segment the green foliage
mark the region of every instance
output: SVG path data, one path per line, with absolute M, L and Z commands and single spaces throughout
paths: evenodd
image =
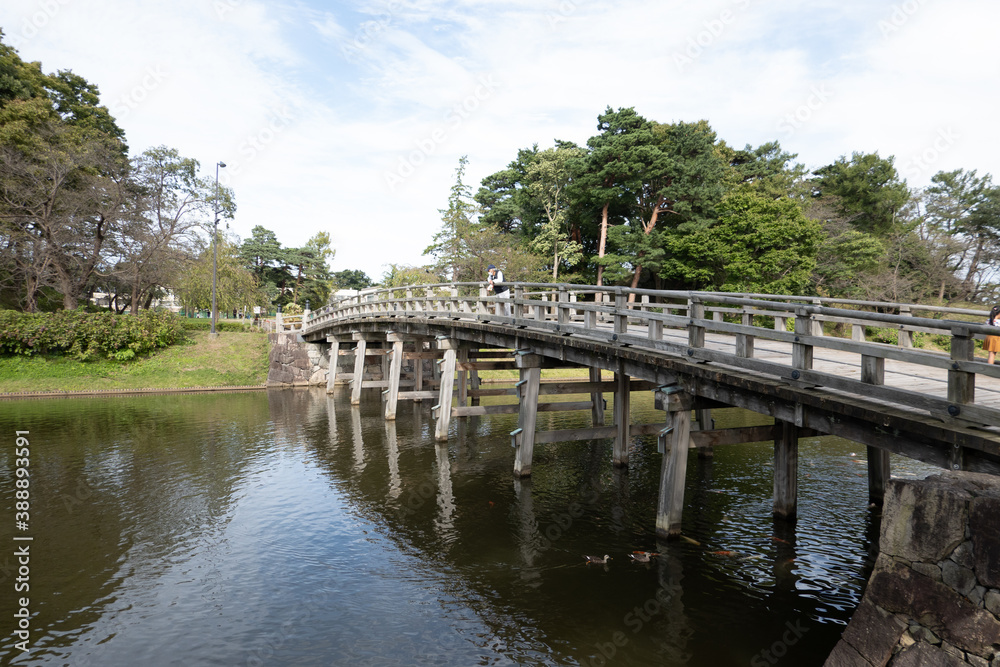
M 802 294 L 807 292 L 822 234 L 819 224 L 806 218 L 795 201 L 788 199 L 775 200 L 753 190 L 732 191 L 719 205 L 719 221 L 712 227 L 673 237 L 669 250 L 670 259 L 665 263 L 665 278 L 686 283 L 694 288 L 727 291 L 784 294 Z
M 815 186 L 814 196 L 832 196 L 837 198 L 836 212 L 858 230 L 877 235 L 891 234 L 897 223 L 897 217 L 911 197 L 905 182 L 900 180 L 892 157 L 882 159 L 877 153 L 867 154 L 854 152 L 850 161 L 841 156 L 834 164 L 823 167 L 815 172 L 817 179 L 811 183 Z
M 369 288 L 374 284 L 369 276 L 363 270 L 344 270 L 332 273 L 333 289 L 346 289 L 359 290 Z
M 109 313 L 87 313 L 82 310 L 58 311 L 54 313 L 20 313 L 13 311 L 0 311 L 0 355 L 67 354 L 84 361 L 100 357 L 124 361 L 158 348 L 162 348 L 186 340 L 180 317 L 165 311 L 145 310 L 138 316 Z
M 216 332 L 239 333 L 256 333 L 260 331 L 252 325 L 243 321 L 219 320 L 216 324 Z M 182 326 L 185 331 L 201 331 L 208 332 L 211 328 L 211 318 L 181 318 Z

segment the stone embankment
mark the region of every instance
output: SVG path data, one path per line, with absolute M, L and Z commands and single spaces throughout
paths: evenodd
M 947 667 L 967 665 L 978 667 L 1000 667 L 1000 478 L 973 473 L 949 472 L 922 480 L 892 479 L 887 490 L 880 536 L 880 554 L 861 603 L 824 667 Z
M 267 386 L 326 385 L 329 363 L 327 347 L 321 344 L 302 341 L 298 333 L 294 332 L 269 333 L 270 352 Z

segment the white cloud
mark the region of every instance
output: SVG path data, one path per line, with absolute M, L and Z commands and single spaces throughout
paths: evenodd
M 330 231 L 337 249 L 334 270 L 361 268 L 376 278 L 387 263 L 417 263 L 439 224 L 460 155 L 469 155 L 468 184 L 504 167 L 523 146 L 550 146 L 555 137 L 584 143 L 596 130 L 596 116 L 607 107 L 631 106 L 657 121 L 707 119 L 729 145 L 758 144 L 775 139 L 813 168 L 858 150 L 891 154 L 912 185 L 924 185 L 938 169 L 965 168 L 1000 173 L 993 130 L 1000 45 L 985 31 L 1000 22 L 1000 6 L 983 0 L 821 1 L 712 0 L 708 2 L 532 0 L 499 3 L 482 0 L 400 0 L 274 4 L 251 0 L 103 0 L 98 4 L 61 0 L 6 0 L 0 8 L 0 25 L 25 59 L 41 61 L 47 72 L 68 67 L 101 87 L 104 100 L 116 113 L 134 151 L 163 143 L 201 161 L 207 174 L 217 159 L 230 165 L 221 177 L 235 189 L 239 208 L 234 228 L 245 237 L 256 224 L 274 230 L 285 245 L 301 245 L 318 230 Z

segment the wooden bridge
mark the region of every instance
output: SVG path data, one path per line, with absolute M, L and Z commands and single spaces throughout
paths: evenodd
M 774 440 L 774 515 L 795 519 L 799 437 L 832 434 L 867 445 L 870 498 L 880 503 L 889 471 L 889 452 L 950 469 L 1000 474 L 1000 368 L 974 358 L 975 341 L 991 331 L 981 311 L 791 296 L 639 290 L 588 286 L 517 283 L 507 299 L 487 294 L 484 283 L 460 283 L 373 290 L 304 316 L 300 333 L 306 341 L 328 343 L 332 354 L 328 385 L 350 378 L 352 403 L 360 402 L 363 387 L 383 388 L 386 420 L 394 419 L 398 400 L 435 400 L 436 440 L 447 441 L 451 418 L 517 412 L 519 426 L 511 433 L 515 476 L 530 476 L 534 444 L 614 437 L 613 464 L 627 468 L 630 436 L 656 434 L 663 457 L 656 531 L 663 537 L 679 535 L 688 449 L 710 457 L 714 446 Z M 772 426 L 713 429 L 710 410 L 735 406 L 774 417 Z M 592 428 L 555 431 L 536 431 L 537 411 L 590 410 Z M 655 391 L 656 407 L 665 411 L 662 424 L 632 424 L 628 410 L 631 391 Z M 517 368 L 520 380 L 513 389 L 482 389 L 479 370 Z M 586 368 L 589 381 L 541 383 L 541 369 L 560 367 Z M 382 380 L 365 379 L 365 359 L 381 355 L 385 372 Z M 583 394 L 588 400 L 578 402 L 539 402 L 545 394 Z M 517 404 L 479 405 L 480 396 L 516 395 Z M 614 424 L 605 425 L 603 393 L 614 393 Z M 913 341 L 926 336 L 944 352 L 914 349 Z M 353 354 L 353 374 L 339 371 L 339 359 Z M 413 360 L 410 376 L 403 378 L 403 359 Z M 602 370 L 614 372 L 614 381 L 603 381 Z M 889 343 L 865 340 L 872 332 Z

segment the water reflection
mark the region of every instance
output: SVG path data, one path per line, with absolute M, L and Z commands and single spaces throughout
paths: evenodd
M 0 403 L 0 429 L 29 429 L 40 446 L 31 466 L 38 483 L 37 561 L 32 559 L 37 638 L 32 656 L 16 656 L 9 636 L 0 641 L 0 661 L 18 664 L 129 665 L 139 662 L 193 664 L 651 664 L 703 666 L 749 664 L 793 625 L 805 633 L 784 659 L 787 664 L 820 664 L 859 600 L 878 538 L 878 513 L 867 508 L 867 480 L 848 443 L 825 438 L 802 441 L 798 524 L 771 520 L 771 443 L 718 448 L 713 458 L 689 462 L 682 540 L 658 543 L 653 533 L 661 458 L 651 437 L 633 440 L 628 472 L 611 467 L 610 442 L 600 441 L 538 446 L 531 480 L 513 480 L 509 436 L 515 415 L 456 420 L 450 445 L 435 445 L 429 406 L 401 404 L 396 422 L 384 422 L 377 392 L 351 407 L 345 394 L 301 389 L 254 394 Z M 590 415 L 540 414 L 540 429 L 584 426 Z M 7 513 L 13 507 L 10 453 L 1 452 L 0 484 Z M 632 398 L 635 421 L 656 421 L 650 401 Z M 715 411 L 719 427 L 752 421 L 758 417 Z M 893 457 L 894 473 L 919 474 L 921 465 Z M 626 554 L 639 550 L 660 553 L 649 564 L 631 564 Z M 585 565 L 583 553 L 611 554 L 608 567 Z M 0 619 L 14 613 L 8 596 L 0 596 Z

